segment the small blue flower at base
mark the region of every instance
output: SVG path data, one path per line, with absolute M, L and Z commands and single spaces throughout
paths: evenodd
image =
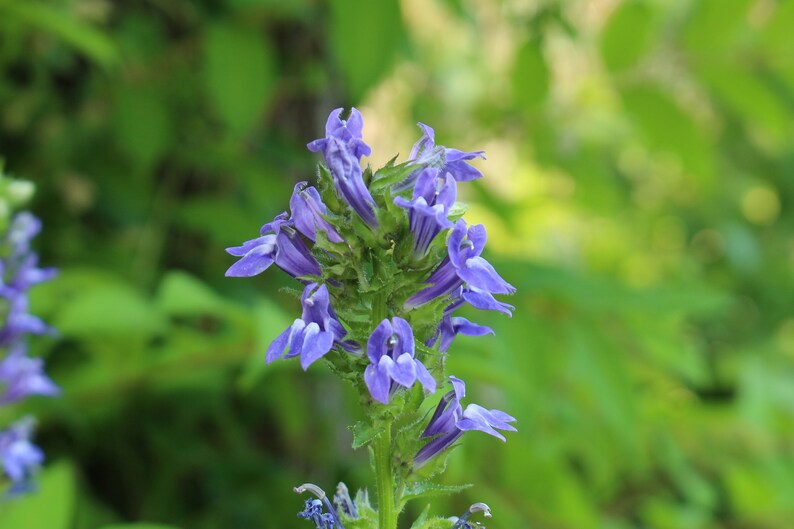
M 322 152 L 340 196 L 359 216 L 368 225 L 373 228 L 377 228 L 377 221 L 375 213 L 377 206 L 364 181 L 360 162 L 361 156 L 368 156 L 371 151 L 370 147 L 364 143 L 362 137 L 363 119 L 358 109 L 352 108 L 349 120 L 342 120 L 340 116 L 343 109 L 339 108 L 331 112 L 326 124 L 326 137 L 312 141 L 307 146 L 311 152 Z
M 455 181 L 450 173 L 440 173 L 438 169 L 428 168 L 420 172 L 413 191 L 413 196 L 411 202 L 399 196 L 394 199 L 394 203 L 399 206 L 408 209 L 409 226 L 413 236 L 413 246 L 414 254 L 419 257 L 424 255 L 433 239 L 444 229 L 452 228 L 453 224 L 448 218 L 449 212 L 455 202 L 457 193 Z
M 32 418 L 28 417 L 18 421 L 0 433 L 0 459 L 5 473 L 12 482 L 12 486 L 6 494 L 13 495 L 29 491 L 32 487 L 31 480 L 34 475 L 44 460 L 44 453 L 30 441 L 35 424 Z
M 515 418 L 499 410 L 488 410 L 476 404 L 469 404 L 464 411 L 460 403 L 465 395 L 465 382 L 453 376 L 449 376 L 450 381 L 453 387 L 453 391 L 448 392 L 441 400 L 421 437 L 426 438 L 435 437 L 419 451 L 414 458 L 414 467 L 419 467 L 449 447 L 467 431 L 478 430 L 498 438 L 504 442 L 506 438 L 496 430 L 517 431 L 514 427 L 507 423 L 516 422 Z
M 323 512 L 323 503 L 321 500 L 314 498 L 310 498 L 305 501 L 305 507 L 303 511 L 299 512 L 297 516 L 311 521 L 314 523 L 317 529 L 334 529 L 336 524 L 333 514 Z
M 429 393 L 434 393 L 436 388 L 436 382 L 425 366 L 415 357 L 415 347 L 413 331 L 407 321 L 399 317 L 394 317 L 391 321 L 384 319 L 373 331 L 367 343 L 367 353 L 371 363 L 367 367 L 364 374 L 364 380 L 372 396 L 375 400 L 384 404 L 388 404 L 392 392 L 397 389 L 398 385 L 409 389 L 418 380 Z
M 227 277 L 250 277 L 263 272 L 274 263 L 287 273 L 293 277 L 310 276 L 319 276 L 321 272 L 319 263 L 311 254 L 295 228 L 293 222 L 287 219 L 287 212 L 283 212 L 271 222 L 264 225 L 260 231 L 260 237 L 245 242 L 242 246 L 225 249 L 229 254 L 241 258 L 225 272 Z
M 407 309 L 417 307 L 440 297 L 452 294 L 465 284 L 468 288 L 466 295 L 473 291 L 472 298 L 482 306 L 486 303 L 478 297 L 480 293 L 493 294 L 512 294 L 516 289 L 502 278 L 488 261 L 481 257 L 487 238 L 486 230 L 481 224 L 468 227 L 463 219 L 458 219 L 448 241 L 448 255 L 424 283 L 432 285 L 410 297 L 406 302 Z M 468 301 L 462 292 L 461 298 Z
M 276 338 L 268 348 L 266 355 L 266 363 L 270 363 L 281 357 L 290 358 L 300 356 L 300 362 L 303 369 L 307 370 L 312 363 L 321 358 L 331 350 L 335 343 L 339 343 L 347 333 L 336 317 L 330 304 L 329 292 L 325 284 L 310 283 L 305 287 L 301 300 L 303 309 L 302 316 Z M 284 352 L 288 347 L 289 351 L 285 357 Z

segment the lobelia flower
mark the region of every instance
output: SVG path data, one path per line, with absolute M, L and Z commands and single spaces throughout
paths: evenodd
M 304 510 L 298 513 L 299 517 L 312 521 L 315 525 L 317 529 L 344 529 L 344 528 L 336 510 L 329 500 L 325 492 L 319 487 L 311 483 L 306 483 L 292 489 L 297 493 L 301 494 L 305 492 L 309 492 L 315 495 L 315 498 L 310 498 L 305 501 Z M 344 487 L 344 483 L 339 485 Z
M 13 424 L 7 429 L 0 433 L 0 458 L 5 474 L 11 479 L 12 487 L 6 494 L 12 494 L 24 492 L 30 489 L 30 481 L 34 473 L 43 462 L 44 458 L 43 452 L 30 441 L 35 424 L 32 418 L 27 417 Z
M 340 243 L 345 241 L 324 217 L 328 214 L 326 205 L 322 201 L 318 191 L 312 186 L 307 186 L 308 182 L 303 181 L 296 184 L 290 202 L 290 208 L 296 229 L 313 242 L 316 242 L 316 233 L 317 229 L 324 231 L 331 242 Z
M 361 157 L 370 154 L 371 150 L 369 146 L 364 143 L 362 137 L 363 119 L 358 109 L 352 108 L 349 120 L 342 120 L 340 116 L 343 109 L 339 108 L 331 112 L 326 124 L 326 137 L 312 141 L 307 146 L 311 152 L 322 152 L 332 176 L 337 190 L 342 199 L 373 229 L 378 225 L 375 213 L 377 207 L 375 202 L 364 182 L 360 161 Z
M 399 196 L 394 199 L 394 203 L 399 206 L 408 209 L 409 224 L 413 237 L 413 243 L 414 255 L 422 257 L 433 240 L 441 230 L 453 227 L 452 223 L 448 218 L 449 211 L 456 199 L 456 182 L 450 173 L 441 173 L 437 168 L 426 168 L 419 173 L 413 192 L 413 199 L 409 201 Z
M 440 322 L 435 334 L 425 344 L 431 348 L 440 338 L 439 352 L 446 352 L 449 348 L 455 337 L 459 334 L 475 337 L 490 334 L 495 335 L 494 331 L 489 327 L 476 324 L 463 317 L 453 317 L 449 314 L 445 314 Z
M 312 521 L 315 525 L 317 529 L 334 529 L 335 525 L 335 517 L 330 513 L 324 512 L 323 503 L 321 500 L 314 498 L 310 498 L 305 501 L 304 510 L 298 513 L 298 517 L 300 517 Z
M 274 263 L 287 273 L 293 277 L 310 276 L 319 276 L 321 272 L 319 263 L 311 254 L 294 227 L 293 221 L 287 220 L 288 212 L 282 212 L 273 221 L 264 225 L 260 231 L 260 237 L 245 242 L 242 246 L 225 249 L 229 254 L 241 258 L 225 272 L 227 277 L 249 277 L 259 274 L 268 268 Z
M 432 285 L 410 297 L 406 302 L 406 308 L 414 308 L 440 297 L 450 295 L 466 283 L 467 289 L 459 294 L 461 298 L 467 302 L 469 297 L 482 306 L 487 306 L 486 299 L 483 299 L 483 294 L 511 294 L 516 291 L 514 287 L 501 278 L 490 263 L 480 256 L 485 246 L 487 235 L 483 225 L 475 225 L 468 228 L 464 220 L 460 218 L 455 225 L 448 242 L 448 255 L 424 283 Z
M 469 404 L 464 411 L 460 403 L 465 395 L 465 382 L 453 376 L 448 377 L 454 389 L 443 396 L 421 437 L 436 437 L 416 453 L 413 464 L 418 467 L 448 448 L 467 431 L 478 430 L 493 436 L 505 442 L 505 437 L 496 430 L 517 431 L 513 426 L 507 423 L 516 422 L 515 418 L 499 410 L 488 410 L 475 404 Z
M 300 356 L 300 362 L 303 369 L 307 370 L 311 364 L 329 352 L 335 343 L 341 342 L 346 333 L 343 327 L 336 317 L 330 304 L 329 293 L 326 284 L 309 283 L 305 288 L 301 298 L 303 310 L 301 318 L 296 320 L 270 344 L 266 354 L 266 364 L 284 356 L 285 349 L 290 348 L 285 358 Z
M 430 393 L 434 393 L 436 388 L 436 381 L 421 362 L 415 358 L 415 346 L 413 332 L 408 322 L 402 318 L 394 316 L 391 321 L 384 319 L 373 331 L 367 343 L 367 353 L 371 363 L 367 367 L 364 374 L 364 380 L 373 398 L 384 404 L 388 404 L 391 391 L 396 388 L 391 382 L 409 388 L 418 380 Z
M 5 346 L 9 346 L 13 344 L 24 335 L 29 334 L 37 335 L 54 333 L 53 329 L 36 316 L 28 313 L 28 298 L 26 292 L 14 293 L 14 297 L 8 300 L 8 304 L 5 324 L 0 331 L 0 347 Z
M 8 404 L 19 401 L 30 395 L 55 396 L 60 393 L 60 388 L 43 372 L 43 361 L 38 358 L 30 358 L 25 355 L 23 343 L 19 343 L 12 345 L 12 350 L 0 364 L 0 382 L 5 390 L 0 397 L 0 404 Z
M 32 286 L 52 278 L 56 273 L 54 268 L 38 268 L 38 257 L 31 249 L 31 241 L 40 231 L 41 223 L 36 217 L 26 211 L 14 216 L 2 242 L 9 251 L 7 256 L 0 258 L 0 297 L 3 301 L 3 324 L 0 330 L 0 345 L 7 354 L 0 364 L 0 405 L 7 405 L 17 402 L 31 395 L 55 396 L 61 391 L 43 371 L 43 360 L 26 356 L 25 335 L 51 333 L 55 332 L 39 318 L 29 313 L 28 291 Z M 29 491 L 31 477 L 43 460 L 43 452 L 30 441 L 34 425 L 32 418 L 19 421 L 0 433 L 0 456 L 5 474 L 10 478 L 12 485 L 7 495 Z
M 418 164 L 438 167 L 443 174 L 450 173 L 456 181 L 461 182 L 474 180 L 482 177 L 482 173 L 467 162 L 476 158 L 485 159 L 484 151 L 466 152 L 451 148 L 435 145 L 434 129 L 420 122 L 416 124 L 422 129 L 423 135 L 413 146 L 408 159 Z M 393 187 L 397 192 L 410 188 L 416 182 L 419 175 L 413 172 L 407 179 Z

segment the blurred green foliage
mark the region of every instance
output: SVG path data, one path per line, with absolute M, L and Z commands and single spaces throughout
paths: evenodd
M 354 104 L 363 110 L 375 164 L 407 151 L 418 134 L 417 119 L 436 127 L 439 143 L 466 149 L 486 148 L 485 179 L 468 187 L 473 219 L 488 224 L 491 261 L 518 290 L 514 320 L 473 312 L 467 316 L 495 327 L 496 338 L 459 339 L 449 358 L 452 372 L 468 381 L 473 401 L 515 414 L 520 432 L 503 445 L 472 434 L 451 457 L 447 481 L 476 486 L 431 508 L 437 514 L 461 513 L 471 501 L 488 501 L 495 513 L 492 527 L 565 528 L 788 528 L 794 511 L 794 304 L 794 224 L 790 205 L 794 195 L 794 3 L 790 0 L 536 0 L 279 1 L 275 0 L 0 0 L 0 149 L 9 171 L 37 182 L 35 211 L 46 223 L 39 245 L 43 263 L 61 267 L 61 278 L 34 291 L 34 309 L 61 330 L 61 339 L 34 344 L 65 391 L 62 399 L 26 405 L 41 419 L 39 439 L 50 457 L 37 495 L 0 506 L 0 528 L 31 529 L 121 527 L 245 528 L 306 526 L 291 486 L 310 480 L 331 488 L 341 478 L 353 488 L 370 485 L 366 454 L 349 449 L 356 398 L 318 366 L 305 375 L 292 362 L 263 367 L 264 346 L 293 319 L 298 307 L 287 279 L 273 270 L 253 283 L 222 278 L 230 260 L 221 250 L 245 239 L 285 207 L 294 182 L 311 177 L 315 160 L 303 146 L 319 135 L 329 109 Z

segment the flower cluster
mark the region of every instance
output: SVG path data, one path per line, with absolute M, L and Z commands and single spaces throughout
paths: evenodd
M 0 404 L 5 405 L 13 404 L 31 395 L 53 396 L 59 394 L 59 389 L 43 371 L 43 360 L 27 356 L 26 335 L 50 334 L 54 331 L 39 318 L 29 313 L 28 291 L 32 286 L 50 279 L 55 275 L 55 268 L 38 268 L 38 258 L 29 245 L 41 228 L 41 222 L 29 212 L 21 212 L 14 216 L 6 233 L 0 242 L 3 254 L 0 258 L 0 305 L 3 311 L 4 321 L 0 333 L 0 346 L 5 356 L 0 363 Z M 42 451 L 31 442 L 34 423 L 32 419 L 26 417 L 0 432 L 0 459 L 4 473 L 11 481 L 10 493 L 20 492 L 29 488 L 32 475 L 44 459 Z
M 472 404 L 462 408 L 465 385 L 459 378 L 449 377 L 454 389 L 443 397 L 430 421 L 422 424 L 421 404 L 445 378 L 445 358 L 457 334 L 480 337 L 494 331 L 453 314 L 464 305 L 511 314 L 514 307 L 496 299 L 495 295 L 512 294 L 515 290 L 482 255 L 488 237 L 483 225 L 468 225 L 464 219 L 465 205 L 457 201 L 457 185 L 483 176 L 470 162 L 485 155 L 481 152 L 467 152 L 436 145 L 433 128 L 420 123 L 422 135 L 403 164 L 390 163 L 375 172 L 360 162 L 372 152 L 363 139 L 363 117 L 355 107 L 345 121 L 340 108 L 333 111 L 326 122 L 326 136 L 308 143 L 309 151 L 322 153 L 317 188 L 305 182 L 296 184 L 287 210 L 263 226 L 258 237 L 226 250 L 238 259 L 225 275 L 245 278 L 259 274 L 274 264 L 303 284 L 301 316 L 273 340 L 266 353 L 266 362 L 297 357 L 304 371 L 321 358 L 366 396 L 368 422 L 353 429 L 372 434 L 360 444 L 386 438 L 385 449 L 413 455 L 412 465 L 398 464 L 396 454 L 387 454 L 401 482 L 420 481 L 421 468 L 451 447 L 465 431 L 478 430 L 505 440 L 497 430 L 513 430 L 511 415 Z M 341 519 L 331 520 L 317 502 L 309 502 L 301 515 L 321 527 L 341 526 Z M 398 421 L 415 426 L 402 428 L 392 440 L 389 425 Z M 379 493 L 379 511 L 391 507 L 380 504 L 389 499 Z

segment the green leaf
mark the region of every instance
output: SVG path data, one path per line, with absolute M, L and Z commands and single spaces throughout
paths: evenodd
M 738 43 L 746 28 L 748 18 L 747 13 L 751 0 L 700 0 L 693 3 L 693 10 L 683 33 L 684 43 L 689 52 L 694 55 L 717 57 L 722 56 Z
M 209 96 L 220 116 L 233 134 L 240 134 L 246 132 L 262 114 L 273 95 L 277 80 L 271 46 L 260 31 L 234 25 L 219 25 L 208 30 L 205 36 L 204 48 L 205 56 L 204 70 L 206 87 Z
M 114 118 L 113 122 L 116 136 L 123 149 L 137 162 L 147 168 L 169 149 L 174 137 L 174 124 L 164 94 L 148 86 L 132 86 L 125 84 L 118 87 L 114 95 Z
M 421 498 L 427 498 L 459 493 L 473 486 L 472 484 L 454 485 L 447 485 L 429 482 L 411 483 L 406 487 L 400 500 L 403 504 L 409 501 Z
M 626 2 L 618 7 L 613 13 L 607 23 L 601 35 L 600 48 L 601 55 L 607 68 L 613 72 L 625 70 L 637 64 L 648 51 L 653 43 L 656 29 L 656 19 L 654 11 L 644 2 Z
M 448 216 L 451 221 L 454 222 L 463 217 L 469 209 L 469 205 L 467 203 L 456 201 L 450 209 Z
M 133 523 L 129 524 L 116 524 L 103 526 L 103 527 L 99 529 L 179 529 L 174 526 L 157 524 L 147 523 Z
M 174 315 L 189 315 L 220 314 L 226 306 L 226 302 L 207 286 L 198 279 L 183 271 L 175 270 L 167 273 L 160 285 L 157 295 L 156 304 L 165 314 Z
M 367 444 L 383 432 L 383 428 L 374 428 L 370 423 L 363 421 L 359 421 L 349 428 L 353 435 L 352 449 L 357 449 Z
M 713 175 L 714 167 L 711 144 L 700 130 L 697 123 L 674 101 L 665 93 L 650 84 L 642 84 L 623 90 L 622 97 L 629 115 L 647 145 L 659 152 L 675 155 L 687 171 L 702 181 L 709 181 Z
M 421 168 L 411 162 L 405 162 L 395 166 L 387 166 L 383 167 L 376 172 L 373 177 L 372 182 L 368 188 L 374 193 L 403 181 L 413 173 Z
M 761 140 L 762 145 L 774 150 L 788 147 L 794 129 L 791 124 L 792 114 L 785 99 L 778 94 L 771 83 L 766 82 L 765 78 L 750 70 L 738 68 L 732 63 L 713 63 L 703 68 L 699 73 L 718 101 L 743 121 L 754 139 Z
M 424 524 L 428 519 L 430 507 L 430 504 L 427 504 L 415 521 L 414 521 L 410 529 L 416 529 Z
M 68 529 L 72 527 L 72 520 L 74 515 L 75 487 L 74 469 L 69 462 L 58 462 L 44 469 L 38 477 L 37 484 L 38 490 L 30 494 L 3 501 L 0 507 L 0 529 Z
M 794 48 L 794 32 L 790 30 L 794 25 L 794 2 L 789 1 L 778 3 L 773 14 L 769 18 L 767 25 L 762 29 L 762 45 L 769 55 L 769 60 L 776 62 L 780 62 L 782 67 L 790 66 L 790 50 Z
M 9 2 L 0 2 L 0 19 L 10 18 L 16 19 L 17 23 L 30 25 L 63 40 L 106 68 L 118 62 L 118 51 L 113 41 L 105 33 L 91 25 L 77 18 L 67 10 L 55 7 L 46 3 L 31 0 L 24 2 L 15 1 Z
M 336 0 L 329 3 L 331 14 L 329 31 L 332 51 L 346 81 L 349 94 L 353 101 L 360 101 L 368 90 L 392 67 L 398 50 L 405 40 L 404 29 L 398 0 L 381 0 L 377 2 L 363 2 L 356 0 Z
M 63 335 L 78 337 L 92 337 L 96 335 L 131 335 L 144 339 L 164 329 L 165 321 L 162 315 L 151 302 L 137 290 L 121 282 L 86 287 L 86 288 L 75 295 L 69 303 L 64 305 L 54 321 L 55 326 Z
M 420 524 L 416 524 L 412 525 L 411 529 L 449 529 L 453 523 L 449 519 L 437 517 L 435 517 L 425 520 Z
M 532 38 L 526 42 L 518 49 L 512 73 L 512 82 L 514 98 L 517 104 L 524 110 L 532 110 L 544 103 L 549 91 L 549 69 L 544 57 L 540 39 Z

